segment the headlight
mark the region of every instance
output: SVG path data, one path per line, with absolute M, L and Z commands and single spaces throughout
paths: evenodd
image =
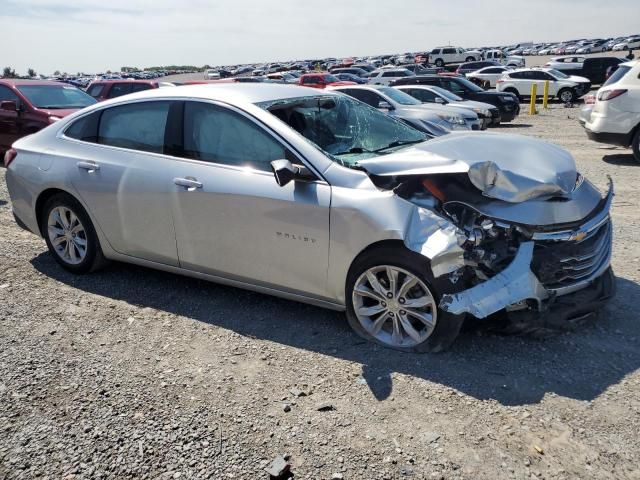
M 480 108 L 473 108 L 473 111 L 478 114 L 486 117 L 492 116 L 489 110 Z
M 454 115 L 437 115 L 443 120 L 444 120 L 449 123 L 456 125 L 465 125 L 465 121 L 462 117 Z
M 49 117 L 49 121 L 51 124 L 56 122 L 62 119 L 60 118 L 62 117 L 54 116 L 53 115 Z

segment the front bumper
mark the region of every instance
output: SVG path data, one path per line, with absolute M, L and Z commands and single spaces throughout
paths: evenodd
M 525 310 L 531 312 L 542 312 L 548 307 L 549 303 L 561 298 L 572 296 L 601 282 L 603 276 L 610 274 L 611 249 L 612 245 L 611 226 L 609 213 L 613 197 L 613 185 L 610 184 L 609 191 L 594 214 L 582 226 L 570 230 L 536 233 L 530 241 L 521 243 L 512 262 L 503 270 L 488 280 L 456 294 L 444 295 L 440 302 L 440 308 L 453 314 L 469 313 L 479 319 L 485 318 L 502 310 Z
M 515 102 L 509 102 L 503 103 L 500 110 L 501 122 L 509 122 L 514 120 L 518 116 L 520 111 L 520 107 L 519 103 Z

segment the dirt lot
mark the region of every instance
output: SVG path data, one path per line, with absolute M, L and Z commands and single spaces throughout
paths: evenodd
M 537 136 L 560 144 L 575 154 L 582 173 L 604 188 L 607 173 L 616 181 L 614 266 L 618 279 L 618 295 L 593 326 L 546 340 L 498 336 L 480 330 L 463 335 L 451 351 L 435 355 L 401 354 L 364 343 L 350 331 L 341 314 L 222 286 L 116 263 L 92 276 L 76 277 L 61 270 L 46 252 L 44 241 L 19 229 L 12 220 L 4 179 L 0 188 L 0 479 L 169 478 L 255 479 L 268 477 L 263 468 L 278 454 L 289 454 L 295 479 L 463 479 L 628 479 L 640 479 L 640 325 L 638 315 L 640 304 L 640 214 L 636 187 L 640 166 L 633 163 L 629 150 L 603 148 L 587 140 L 577 121 L 578 110 L 557 106 L 536 117 L 523 116 L 501 131 Z

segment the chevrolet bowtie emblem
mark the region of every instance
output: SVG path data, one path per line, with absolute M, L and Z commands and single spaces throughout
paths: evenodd
M 580 232 L 576 232 L 574 235 L 574 240 L 578 242 L 582 241 L 587 236 L 587 232 L 581 231 Z

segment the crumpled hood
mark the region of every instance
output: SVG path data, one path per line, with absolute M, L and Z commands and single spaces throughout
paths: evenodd
M 485 196 L 513 203 L 519 203 L 533 198 L 557 196 L 565 196 L 572 192 L 576 186 L 577 176 L 576 164 L 570 153 L 554 145 L 534 138 L 519 135 L 482 132 L 473 133 L 462 132 L 449 134 L 399 151 L 395 153 L 361 161 L 358 165 L 373 175 L 385 176 L 408 175 L 422 175 L 467 172 L 471 181 Z

